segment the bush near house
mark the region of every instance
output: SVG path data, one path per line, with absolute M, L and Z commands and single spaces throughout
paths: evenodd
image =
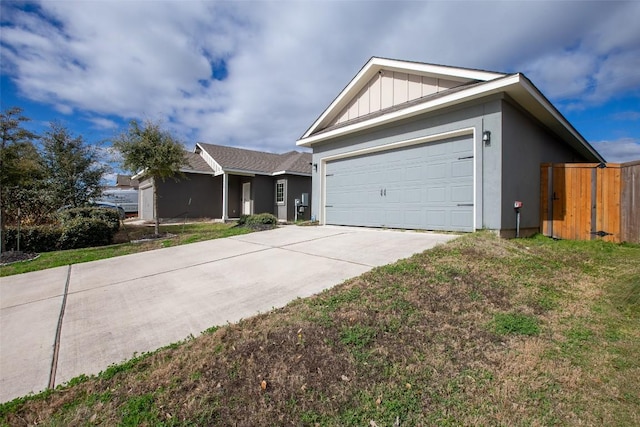
M 273 214 L 267 213 L 260 213 L 262 214 L 250 215 L 242 215 L 239 220 L 238 223 L 239 226 L 243 226 L 255 230 L 263 230 L 275 228 L 277 225 L 278 220 Z
M 55 225 L 35 226 L 20 228 L 20 243 L 18 249 L 18 230 L 14 227 L 8 228 L 6 232 L 6 247 L 10 250 L 18 250 L 26 252 L 48 252 L 52 251 L 109 245 L 120 228 L 120 222 L 117 210 L 84 207 L 70 209 L 62 211 L 58 214 L 59 224 Z
M 26 252 L 48 252 L 56 248 L 62 232 L 60 226 L 48 225 L 22 227 L 20 230 L 20 240 L 18 248 L 18 228 L 9 226 L 5 232 L 6 244 L 6 248 L 11 251 L 19 250 Z
M 120 228 L 120 218 L 118 213 L 115 209 L 110 209 L 90 207 L 81 207 L 77 208 L 67 209 L 59 213 L 58 217 L 64 228 L 78 218 L 93 219 L 104 222 L 111 231 L 112 235 L 111 237 L 117 233 Z

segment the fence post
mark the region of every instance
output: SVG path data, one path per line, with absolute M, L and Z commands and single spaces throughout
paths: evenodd
M 598 165 L 592 169 L 591 174 L 591 219 L 590 236 L 590 240 L 594 240 L 596 238 L 597 226 L 597 185 L 598 181 L 597 177 Z

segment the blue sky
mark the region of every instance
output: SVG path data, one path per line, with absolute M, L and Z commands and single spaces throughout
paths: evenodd
M 620 162 L 640 159 L 640 2 L 590 1 L 439 2 L 365 1 L 181 1 L 117 0 L 24 2 L 3 0 L 0 4 L 1 108 L 20 106 L 33 121 L 28 126 L 41 133 L 55 119 L 91 143 L 100 144 L 123 130 L 130 119 L 160 121 L 191 150 L 197 141 L 277 152 L 296 149 L 295 142 L 372 55 L 376 56 L 505 72 L 523 72 L 608 161 Z

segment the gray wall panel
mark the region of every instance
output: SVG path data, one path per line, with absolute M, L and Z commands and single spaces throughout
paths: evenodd
M 158 216 L 161 218 L 211 218 L 215 217 L 217 201 L 213 196 L 215 186 L 213 176 L 200 174 L 187 174 L 178 181 L 170 178 L 164 181 L 158 180 L 157 184 L 158 188 Z
M 540 207 L 540 164 L 546 162 L 583 162 L 587 160 L 544 128 L 527 114 L 505 100 L 502 104 L 503 118 L 503 138 L 502 152 L 503 174 L 502 184 L 501 229 L 506 230 L 515 230 L 515 212 L 512 204 L 517 199 L 525 204 L 521 210 L 520 228 L 538 228 L 540 223 L 539 213 Z

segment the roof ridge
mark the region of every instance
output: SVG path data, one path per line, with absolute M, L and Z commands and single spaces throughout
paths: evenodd
M 376 59 L 386 60 L 391 61 L 395 61 L 401 63 L 407 63 L 416 64 L 427 65 L 446 68 L 450 69 L 454 69 L 485 72 L 487 73 L 506 74 L 504 75 L 515 74 L 501 71 L 490 70 L 478 68 L 458 66 L 449 65 L 436 63 L 419 61 L 409 60 L 405 60 L 394 58 L 385 57 L 379 56 L 372 56 L 369 61 Z
M 285 171 L 289 169 L 299 160 L 303 153 L 295 150 L 282 154 L 281 156 L 287 156 L 283 160 L 278 166 L 279 171 Z

